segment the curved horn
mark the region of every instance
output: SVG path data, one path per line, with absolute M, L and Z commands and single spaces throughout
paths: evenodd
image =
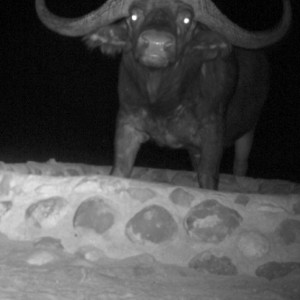
M 281 39 L 287 32 L 291 23 L 292 14 L 291 9 L 291 5 L 289 0 L 283 0 L 283 14 L 280 22 L 274 29 L 270 30 L 254 32 L 248 31 L 240 27 L 229 20 L 215 5 L 211 0 L 185 0 L 186 3 L 192 4 L 195 12 L 196 20 L 204 24 L 212 30 L 218 32 L 224 36 L 234 45 L 241 47 L 254 49 L 257 48 L 265 47 L 274 43 Z
M 246 48 L 259 48 L 267 46 L 274 43 L 282 38 L 286 33 L 290 25 L 292 16 L 290 0 L 283 0 L 283 15 L 281 20 L 275 29 L 271 30 L 255 32 L 251 32 L 239 27 L 227 18 L 215 5 L 211 0 L 181 0 L 192 6 L 194 10 L 196 20 L 204 24 L 210 29 L 223 35 L 234 45 Z M 99 27 L 104 26 L 113 22 L 120 18 L 128 16 L 129 7 L 135 0 L 109 0 L 99 8 L 84 16 L 77 18 L 64 18 L 56 16 L 49 11 L 45 5 L 45 0 L 36 0 L 36 11 L 41 21 L 50 29 L 61 34 L 71 36 L 81 36 L 89 33 Z
M 112 23 L 116 20 L 128 15 L 128 9 L 131 4 L 134 0 L 109 0 L 97 9 L 81 17 L 77 18 L 65 18 L 57 16 L 51 13 L 47 8 L 45 4 L 45 0 L 36 0 L 35 3 L 36 10 L 39 18 L 45 26 L 51 30 L 63 35 L 72 36 L 82 36 L 90 32 L 99 27 Z

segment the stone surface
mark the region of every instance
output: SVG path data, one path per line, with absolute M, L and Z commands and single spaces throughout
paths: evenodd
M 34 265 L 50 264 L 56 261 L 56 253 L 61 252 L 78 256 L 89 264 L 105 259 L 110 260 L 120 260 L 147 255 L 162 263 L 192 268 L 197 271 L 216 275 L 234 275 L 245 274 L 267 278 L 284 278 L 296 270 L 300 261 L 299 226 L 300 222 L 299 205 L 300 200 L 299 185 L 295 183 L 221 175 L 219 192 L 199 189 L 193 172 L 138 168 L 133 169 L 133 177 L 139 180 L 131 180 L 107 176 L 111 167 L 101 167 L 76 164 L 62 164 L 52 160 L 45 164 L 33 162 L 13 165 L 0 164 L 0 205 L 0 232 L 12 241 L 32 241 L 34 245 L 30 262 Z M 147 274 L 148 268 L 135 270 L 137 274 Z M 258 194 L 259 189 L 268 194 Z M 182 185 L 173 186 L 175 181 Z M 53 252 L 53 258 L 47 251 Z

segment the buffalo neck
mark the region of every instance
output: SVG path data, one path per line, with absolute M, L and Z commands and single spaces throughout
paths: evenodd
M 159 69 L 149 68 L 141 64 L 134 59 L 133 55 L 128 54 L 123 56 L 122 66 L 127 75 L 127 79 L 131 82 L 127 83 L 136 91 L 134 91 L 138 99 L 140 108 L 142 106 L 157 116 L 166 116 L 173 113 L 179 105 L 180 106 L 185 99 L 191 86 L 196 84 L 198 87 L 201 74 L 196 70 L 200 70 L 203 63 L 200 61 L 194 61 L 190 58 L 184 57 L 180 59 L 175 63 L 164 68 Z

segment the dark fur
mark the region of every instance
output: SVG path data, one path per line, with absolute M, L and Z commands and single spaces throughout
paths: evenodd
M 113 175 L 126 177 L 130 176 L 136 155 L 141 144 L 150 138 L 154 139 L 158 144 L 176 148 L 183 147 L 188 149 L 197 173 L 200 187 L 217 189 L 219 166 L 224 146 L 232 145 L 239 138 L 253 131 L 258 119 L 260 111 L 266 96 L 268 87 L 268 68 L 266 60 L 262 53 L 257 51 L 250 51 L 233 47 L 222 37 L 206 28 L 200 24 L 178 25 L 177 10 L 162 8 L 147 9 L 143 20 L 136 24 L 132 24 L 125 20 L 101 29 L 85 38 L 90 47 L 99 47 L 103 53 L 111 55 L 122 52 L 122 57 L 119 76 L 119 88 L 120 108 L 118 116 L 115 143 L 115 157 Z M 160 28 L 160 22 L 164 22 L 163 27 L 175 36 L 176 44 L 176 52 L 174 61 L 164 68 L 154 69 L 145 66 L 136 60 L 137 40 L 143 28 Z M 159 10 L 165 11 L 167 18 L 155 19 Z M 242 156 L 243 163 L 247 163 L 248 155 Z M 180 34 L 175 29 L 182 26 Z

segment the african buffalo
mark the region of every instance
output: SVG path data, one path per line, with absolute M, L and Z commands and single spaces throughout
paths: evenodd
M 251 148 L 255 126 L 258 120 L 262 106 L 267 95 L 269 78 L 267 61 L 263 53 L 259 49 L 275 43 L 285 35 L 291 22 L 291 8 L 289 0 L 283 0 L 283 16 L 277 27 L 270 31 L 252 32 L 246 31 L 233 23 L 209 0 L 109 0 L 97 10 L 77 19 L 68 19 L 55 16 L 45 6 L 44 0 L 36 0 L 36 10 L 41 21 L 49 28 L 61 34 L 71 36 L 82 36 L 89 47 L 98 48 L 104 53 L 110 55 L 122 53 L 119 75 L 119 99 L 120 103 L 115 140 L 115 156 L 112 175 L 130 177 L 136 156 L 141 144 L 151 138 L 159 144 L 177 148 L 183 147 L 188 150 L 198 177 L 199 186 L 203 188 L 216 189 L 218 184 L 219 168 L 224 146 L 235 145 L 235 154 L 233 171 L 235 175 L 242 176 L 246 174 L 249 154 Z

